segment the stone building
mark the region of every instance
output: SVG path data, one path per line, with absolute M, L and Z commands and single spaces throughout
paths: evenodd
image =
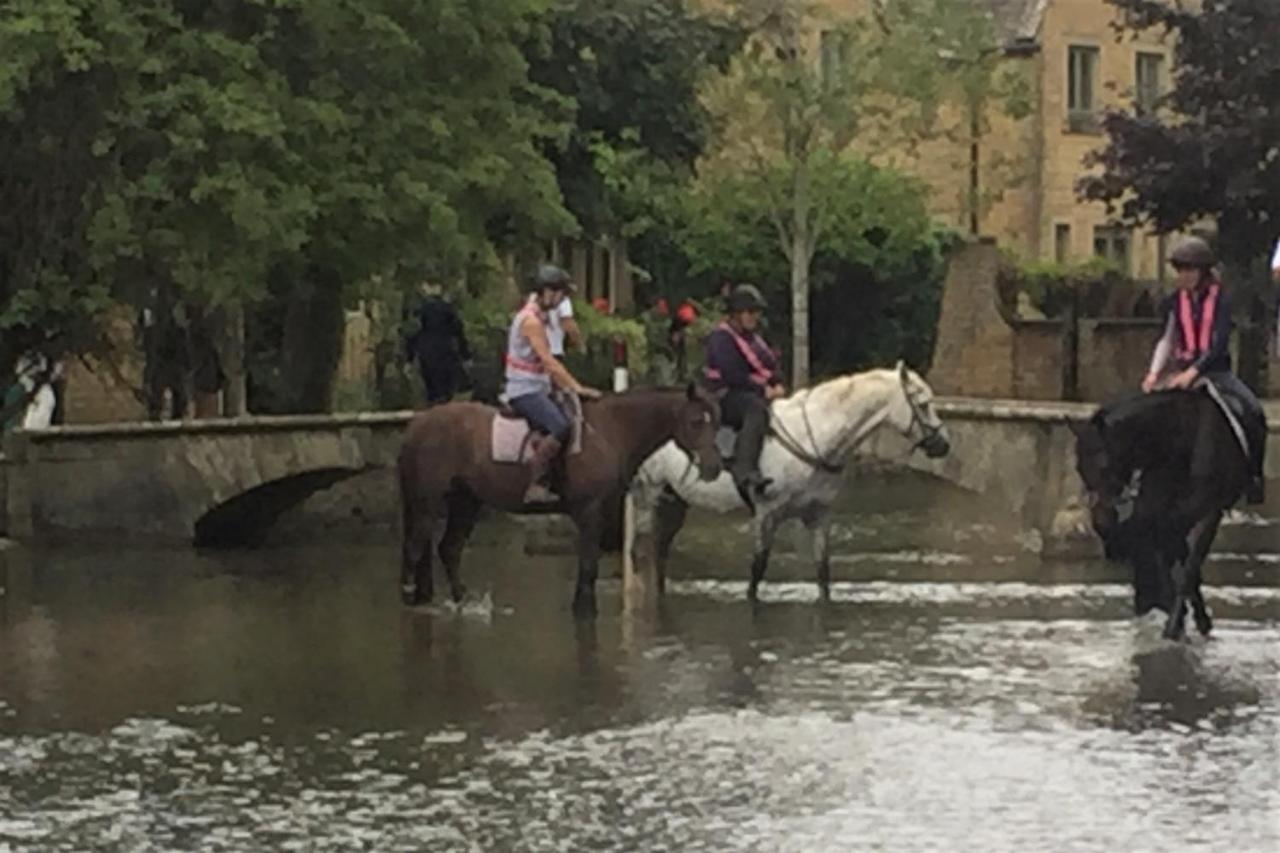
M 1076 195 L 1075 185 L 1087 171 L 1083 159 L 1105 142 L 1100 120 L 1108 106 L 1147 108 L 1168 85 L 1172 48 L 1158 32 L 1117 38 L 1115 11 L 1103 0 L 969 0 L 990 17 L 1003 56 L 1001 72 L 1020 74 L 1030 94 L 1030 115 L 1015 121 L 999 105 L 991 104 L 977 148 L 977 232 L 1029 259 L 1075 263 L 1102 255 L 1133 277 L 1148 281 L 1164 279 L 1166 240 L 1116 223 L 1102 205 L 1083 202 Z M 971 151 L 968 112 L 954 105 L 940 112 L 935 137 L 912 151 L 887 151 L 870 139 L 863 149 L 875 161 L 895 166 L 924 179 L 932 191 L 930 209 L 939 219 L 963 231 L 971 231 Z M 833 15 L 863 15 L 874 0 L 821 0 Z

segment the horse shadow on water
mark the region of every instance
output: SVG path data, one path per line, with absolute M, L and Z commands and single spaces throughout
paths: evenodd
M 769 433 L 760 456 L 760 471 L 772 484 L 747 508 L 728 473 L 713 479 L 696 477 L 680 449 L 669 442 L 646 460 L 632 482 L 631 493 L 635 503 L 637 540 L 646 542 L 636 557 L 654 566 L 659 591 L 664 590 L 667 559 L 691 505 L 723 513 L 750 508 L 754 547 L 750 569 L 749 600 L 756 602 L 779 527 L 786 520 L 798 519 L 810 533 L 820 596 L 824 602 L 830 602 L 830 534 L 832 506 L 845 482 L 844 469 L 855 449 L 883 426 L 895 430 L 932 458 L 944 457 L 950 450 L 950 438 L 934 407 L 932 391 L 922 378 L 899 362 L 895 369 L 881 369 L 838 377 L 771 404 Z
M 1197 629 L 1206 637 L 1212 629 L 1212 619 L 1201 589 L 1201 571 L 1225 512 L 1242 496 L 1249 478 L 1246 454 L 1216 402 L 1202 391 L 1174 391 L 1132 396 L 1102 407 L 1087 422 L 1069 424 L 1076 437 L 1077 469 L 1083 483 L 1092 526 L 1102 540 L 1108 560 L 1126 562 L 1133 568 L 1134 612 L 1140 616 L 1157 609 L 1168 614 L 1162 633 L 1167 639 L 1184 638 L 1186 611 L 1190 605 Z M 1265 441 L 1255 430 L 1249 441 Z

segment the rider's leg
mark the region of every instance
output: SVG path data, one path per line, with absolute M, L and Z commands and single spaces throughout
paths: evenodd
M 547 393 L 535 393 L 520 396 L 509 401 L 510 407 L 527 420 L 537 430 L 546 436 L 536 443 L 529 458 L 530 482 L 525 495 L 525 502 L 550 502 L 558 499 L 544 481 L 552 463 L 569 437 L 572 426 L 568 419 Z
M 734 409 L 735 419 L 740 425 L 735 444 L 734 460 L 732 473 L 739 486 L 762 491 L 769 483 L 761 475 L 759 469 L 759 459 L 769 422 L 768 404 L 761 396 L 745 391 L 731 391 L 722 402 L 722 407 L 727 403 Z

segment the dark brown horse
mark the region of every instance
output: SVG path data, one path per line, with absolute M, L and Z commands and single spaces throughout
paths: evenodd
M 579 569 L 573 609 L 577 615 L 594 615 L 599 543 L 605 502 L 621 494 L 643 460 L 670 439 L 688 454 L 704 479 L 716 479 L 722 466 L 714 441 L 719 424 L 719 408 L 716 399 L 691 385 L 684 390 L 639 390 L 585 403 L 582 452 L 566 457 L 559 490 L 559 504 L 530 506 L 522 503 L 530 473 L 524 466 L 492 461 L 491 432 L 495 408 L 477 403 L 454 403 L 432 408 L 416 416 L 408 428 L 398 463 L 403 517 L 402 600 L 409 606 L 431 601 L 433 595 L 432 552 L 438 549 L 454 601 L 460 601 L 466 592 L 458 577 L 462 551 L 484 504 L 510 513 L 562 513 L 571 516 L 578 530 Z M 436 527 L 442 519 L 446 525 L 437 545 Z

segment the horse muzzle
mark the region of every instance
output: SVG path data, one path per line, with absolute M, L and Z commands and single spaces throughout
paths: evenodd
M 928 434 L 920 443 L 919 446 L 924 452 L 929 459 L 936 459 L 946 456 L 950 451 L 950 442 L 942 430 Z
M 705 482 L 715 481 L 721 474 L 723 470 L 723 465 L 717 453 L 711 454 L 694 453 L 693 462 L 697 466 L 700 479 Z

